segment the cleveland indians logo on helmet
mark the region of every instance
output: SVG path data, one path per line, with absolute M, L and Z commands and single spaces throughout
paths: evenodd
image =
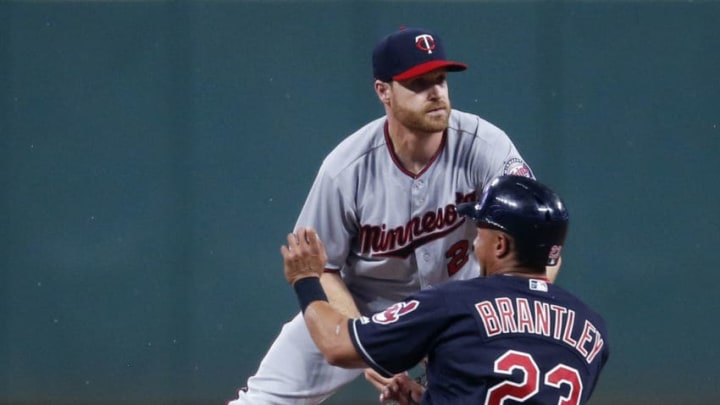
M 393 323 L 399 320 L 400 317 L 413 311 L 419 306 L 419 302 L 415 300 L 412 300 L 408 302 L 399 302 L 392 305 L 382 312 L 377 313 L 372 316 L 372 321 L 376 323 L 385 325 Z
M 553 245 L 550 250 L 547 264 L 552 266 L 556 265 L 560 257 L 562 249 L 562 245 Z
M 425 51 L 429 54 L 432 54 L 432 52 L 435 48 L 435 40 L 431 35 L 427 34 L 422 34 L 415 37 L 415 44 L 418 49 Z

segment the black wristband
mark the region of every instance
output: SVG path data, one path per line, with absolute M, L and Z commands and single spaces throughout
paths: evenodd
M 323 290 L 318 277 L 307 277 L 296 281 L 293 285 L 296 294 L 301 308 L 302 313 L 304 313 L 306 309 L 312 302 L 320 300 L 321 301 L 328 301 L 326 295 Z

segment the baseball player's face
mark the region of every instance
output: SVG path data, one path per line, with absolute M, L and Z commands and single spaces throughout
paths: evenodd
M 389 106 L 390 112 L 401 124 L 410 129 L 418 132 L 433 133 L 443 131 L 447 128 L 451 106 L 447 84 L 447 72 L 443 69 L 439 69 L 418 77 L 403 81 L 391 83 L 390 100 Z
M 481 276 L 487 276 L 494 273 L 498 263 L 499 257 L 507 253 L 509 247 L 507 238 L 503 236 L 502 232 L 493 229 L 482 227 L 478 227 L 476 237 L 473 243 L 473 247 L 480 269 Z
M 477 259 L 480 269 L 480 273 L 482 277 L 488 276 L 486 271 L 488 258 L 490 254 L 489 248 L 490 242 L 489 243 L 490 232 L 488 229 L 480 228 L 478 226 L 476 236 L 474 240 L 473 245 L 474 253 Z

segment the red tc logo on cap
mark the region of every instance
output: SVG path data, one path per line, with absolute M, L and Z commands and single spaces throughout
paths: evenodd
M 434 39 L 431 35 L 427 34 L 422 34 L 415 37 L 415 44 L 418 49 L 425 51 L 429 54 L 432 54 L 432 50 L 435 49 L 435 43 Z

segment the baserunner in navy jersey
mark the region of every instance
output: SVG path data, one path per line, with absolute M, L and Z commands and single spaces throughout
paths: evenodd
M 478 226 L 473 248 L 481 270 L 481 277 L 449 283 L 416 293 L 369 317 L 349 318 L 335 310 L 327 301 L 319 280 L 328 259 L 323 245 L 313 228 L 300 228 L 288 237 L 288 245 L 282 247 L 286 278 L 296 292 L 311 337 L 330 364 L 346 368 L 370 367 L 388 378 L 411 368 L 427 357 L 427 385 L 421 400 L 422 404 L 584 404 L 590 399 L 609 354 L 607 331 L 603 318 L 571 293 L 548 281 L 545 266 L 552 265 L 560 256 L 568 226 L 568 213 L 563 202 L 552 190 L 533 179 L 519 176 L 500 176 L 486 186 L 479 202 L 458 204 L 457 214 Z M 384 392 L 384 398 L 408 403 L 410 394 L 422 391 L 407 381 L 393 386 L 394 391 Z

